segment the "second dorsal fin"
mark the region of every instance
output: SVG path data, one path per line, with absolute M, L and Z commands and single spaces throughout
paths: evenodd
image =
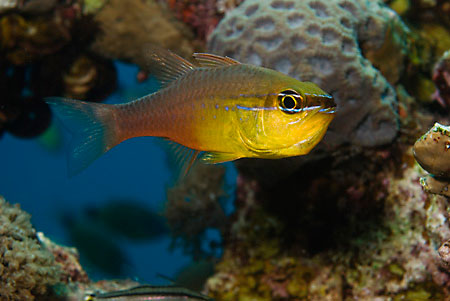
M 242 64 L 241 63 L 231 58 L 212 54 L 204 53 L 194 53 L 193 56 L 199 63 L 202 67 L 217 67 Z
M 163 49 L 156 47 L 150 47 L 149 51 L 148 70 L 160 83 L 162 87 L 164 87 L 181 76 L 195 68 L 196 67 L 186 60 L 168 50 Z

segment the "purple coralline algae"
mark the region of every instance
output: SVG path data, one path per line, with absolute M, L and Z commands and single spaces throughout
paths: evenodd
M 215 1 L 202 0 L 188 1 L 167 0 L 167 3 L 174 12 L 178 19 L 189 26 L 194 31 L 195 37 L 204 43 L 204 42 L 214 29 L 222 17 L 223 13 L 220 13 Z
M 272 68 L 302 80 L 314 82 L 335 97 L 339 111 L 324 140 L 330 145 L 341 145 L 345 143 L 362 146 L 375 146 L 389 143 L 396 137 L 398 129 L 396 92 L 386 78 L 393 82 L 398 80 L 406 49 L 400 38 L 397 44 L 386 39 L 400 37 L 391 34 L 393 30 L 407 31 L 406 27 L 395 12 L 377 1 L 347 0 L 324 1 L 320 0 L 292 1 L 282 0 L 248 0 L 226 14 L 210 37 L 208 47 L 210 52 L 229 56 L 243 62 Z M 376 67 L 365 56 L 378 57 L 372 53 L 388 44 L 393 45 Z M 382 64 L 390 61 L 390 65 Z

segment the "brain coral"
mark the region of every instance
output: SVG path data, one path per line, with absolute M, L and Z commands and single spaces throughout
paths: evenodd
M 59 281 L 59 269 L 54 263 L 54 259 L 51 253 L 41 246 L 37 238 L 36 233 L 30 222 L 30 215 L 20 209 L 18 205 L 14 206 L 9 204 L 0 196 L 0 300 L 34 300 L 35 297 L 42 296 L 47 292 L 48 286 L 55 284 Z
M 398 130 L 396 108 L 397 104 L 396 93 L 380 72 L 364 57 L 361 50 L 378 48 L 383 45 L 388 25 L 394 20 L 401 22 L 393 11 L 376 1 L 356 0 L 247 0 L 226 15 L 209 38 L 208 47 L 211 52 L 229 56 L 246 63 L 264 66 L 275 69 L 304 81 L 312 81 L 335 97 L 339 111 L 327 134 L 326 140 L 329 144 L 338 145 L 346 143 L 363 146 L 374 146 L 389 143 L 395 138 Z

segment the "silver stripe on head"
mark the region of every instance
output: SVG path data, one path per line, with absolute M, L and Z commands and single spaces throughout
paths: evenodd
M 326 94 L 322 94 L 308 93 L 304 93 L 305 95 L 315 97 L 319 97 L 330 98 L 328 99 L 334 98 L 330 95 Z
M 236 108 L 239 109 L 250 111 L 254 111 L 269 110 L 275 110 L 278 108 L 274 107 L 247 107 L 239 105 L 236 105 Z

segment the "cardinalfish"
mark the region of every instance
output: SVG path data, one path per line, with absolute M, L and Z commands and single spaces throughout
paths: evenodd
M 74 133 L 74 138 L 69 159 L 69 173 L 73 175 L 84 169 L 97 158 L 110 149 L 123 141 L 134 137 L 147 136 L 163 137 L 182 147 L 181 155 L 188 169 L 197 158 L 206 163 L 220 163 L 246 157 L 274 159 L 307 154 L 323 137 L 336 112 L 336 105 L 332 97 L 313 83 L 300 81 L 274 70 L 241 63 L 233 59 L 212 54 L 198 53 L 193 55 L 199 66 L 194 65 L 171 52 L 159 49 L 153 49 L 149 57 L 149 71 L 161 82 L 161 90 L 128 103 L 115 105 L 86 102 L 62 98 L 50 98 L 46 100 Z
M 104 300 L 117 301 L 137 301 L 142 300 L 177 301 L 185 300 L 186 301 L 192 300 L 203 301 L 213 301 L 213 299 L 209 297 L 182 287 L 172 286 L 157 286 L 143 285 L 129 289 L 97 294 L 96 293 L 85 296 L 84 301 L 100 301 Z

